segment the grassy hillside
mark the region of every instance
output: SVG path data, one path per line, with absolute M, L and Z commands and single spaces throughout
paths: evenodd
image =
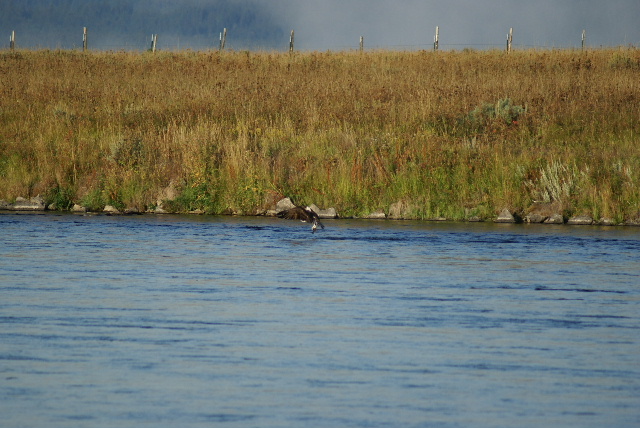
M 342 216 L 364 215 L 401 201 L 408 217 L 463 219 L 473 215 L 489 219 L 504 207 L 523 214 L 534 201 L 551 202 L 567 215 L 586 214 L 596 218 L 607 217 L 620 221 L 637 217 L 640 209 L 640 51 L 631 49 L 585 51 L 459 52 L 279 53 L 220 52 L 148 53 L 85 53 L 73 51 L 0 52 L 0 200 L 41 194 L 64 209 L 76 202 L 97 210 L 107 204 L 144 210 L 159 204 L 180 211 L 256 213 L 284 194 L 299 202 L 335 207 Z

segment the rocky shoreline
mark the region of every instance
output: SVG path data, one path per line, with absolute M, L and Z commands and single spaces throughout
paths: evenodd
M 528 210 L 527 214 L 523 216 L 512 212 L 505 208 L 493 219 L 484 219 L 477 216 L 470 216 L 463 221 L 476 222 L 490 221 L 496 223 L 532 223 L 558 225 L 589 225 L 612 226 L 640 226 L 640 218 L 618 222 L 613 219 L 604 217 L 599 219 L 595 219 L 587 215 L 579 215 L 568 217 L 563 216 L 552 203 L 534 203 Z M 38 195 L 29 199 L 18 197 L 13 204 L 0 199 L 0 211 L 27 212 L 62 211 L 52 204 L 47 205 L 45 199 Z M 143 211 L 132 209 L 120 210 L 113 206 L 107 204 L 100 212 L 90 211 L 85 207 L 76 204 L 68 211 L 76 213 L 100 213 L 108 215 L 163 214 L 172 214 L 163 209 L 161 204 L 154 209 Z M 390 206 L 388 212 L 380 210 L 358 218 L 366 219 L 417 220 L 408 213 L 407 203 L 398 202 Z M 237 213 L 230 210 L 222 215 L 275 216 L 279 212 L 295 206 L 289 198 L 283 198 L 267 210 L 258 211 L 252 215 Z M 342 218 L 334 208 L 322 209 L 312 203 L 310 207 L 323 219 L 335 219 Z M 451 219 L 441 217 L 425 219 L 424 221 L 451 221 Z M 204 215 L 201 210 L 181 213 L 180 214 Z

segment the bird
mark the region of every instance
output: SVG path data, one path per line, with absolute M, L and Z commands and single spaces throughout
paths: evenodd
M 318 227 L 324 230 L 324 225 L 320 221 L 318 214 L 313 211 L 309 206 L 305 207 L 299 206 L 293 206 L 295 207 L 285 210 L 281 211 L 277 213 L 277 217 L 285 219 L 295 219 L 299 220 L 303 222 L 307 222 L 312 223 L 312 233 L 314 233 Z

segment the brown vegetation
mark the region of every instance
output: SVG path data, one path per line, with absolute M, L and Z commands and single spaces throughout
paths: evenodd
M 0 52 L 0 200 L 42 194 L 62 209 L 76 202 L 95 209 L 107 204 L 148 210 L 165 198 L 164 206 L 180 212 L 199 209 L 209 213 L 234 212 L 251 214 L 264 209 L 274 196 L 287 195 L 299 202 L 335 207 L 342 216 L 370 214 L 402 200 L 414 218 L 489 218 L 505 207 L 520 213 L 537 201 L 554 203 L 567 215 L 584 214 L 621 220 L 637 217 L 640 206 L 640 51 L 633 48 L 579 51 L 465 52 L 276 53 L 232 52 L 128 53 L 124 52 L 86 53 L 72 51 Z

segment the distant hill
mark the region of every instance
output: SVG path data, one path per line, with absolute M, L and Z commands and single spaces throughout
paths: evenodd
M 230 49 L 285 49 L 288 43 L 287 31 L 280 28 L 264 2 L 257 2 L 253 0 L 183 0 L 177 1 L 165 0 L 0 0 L 0 37 L 2 47 L 8 45 L 10 31 L 16 31 L 16 46 L 23 48 L 74 48 L 82 46 L 82 29 L 87 26 L 90 49 L 116 50 L 121 49 L 147 49 L 152 34 L 158 34 L 158 49 L 206 49 L 218 46 L 219 35 L 225 27 L 228 32 L 226 46 Z

